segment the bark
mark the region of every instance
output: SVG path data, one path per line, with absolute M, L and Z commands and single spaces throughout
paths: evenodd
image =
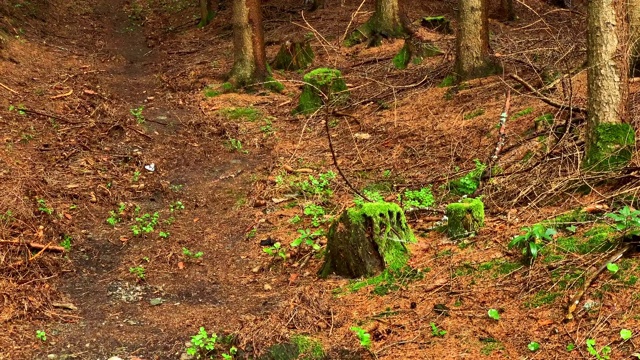
M 501 18 L 502 18 L 508 21 L 512 21 L 516 18 L 513 4 L 513 0 L 501 0 L 500 8 L 501 12 Z
M 201 19 L 199 25 L 198 23 L 198 27 L 203 27 L 209 24 L 211 20 L 212 20 L 214 16 L 214 12 L 212 6 L 212 0 L 199 0 L 200 8 Z
M 263 81 L 267 78 L 268 74 L 264 42 L 264 34 L 262 26 L 262 17 L 261 13 L 260 0 L 233 0 L 233 7 L 234 50 L 234 64 L 231 72 L 229 81 L 237 87 L 251 84 Z
M 629 33 L 630 55 L 630 72 L 632 76 L 636 76 L 640 75 L 640 0 L 628 0 Z
M 609 170 L 622 165 L 630 159 L 630 127 L 625 123 L 627 116 L 628 77 L 628 25 L 625 2 L 616 0 L 589 0 L 588 7 L 587 25 L 588 97 L 587 140 L 586 158 L 584 163 L 585 167 L 601 170 Z
M 387 38 L 400 38 L 405 37 L 408 33 L 407 28 L 401 18 L 398 0 L 376 0 L 375 7 L 375 11 L 371 18 L 364 24 L 354 31 L 346 41 L 346 46 L 352 46 L 367 41 L 369 46 L 376 46 L 380 44 L 382 37 Z
M 487 4 L 486 0 L 459 0 L 458 19 L 457 23 L 458 31 L 456 38 L 456 62 L 455 67 L 457 81 L 488 75 L 493 71 L 493 65 L 489 56 L 489 40 L 487 10 Z

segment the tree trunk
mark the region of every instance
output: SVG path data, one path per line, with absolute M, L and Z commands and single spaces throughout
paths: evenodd
M 212 8 L 212 0 L 199 0 L 201 17 L 200 23 L 197 26 L 201 28 L 204 27 L 210 23 L 214 16 L 214 12 Z
M 375 11 L 371 18 L 364 24 L 354 31 L 346 41 L 345 46 L 352 46 L 367 41 L 369 46 L 378 46 L 381 42 L 381 38 L 401 38 L 407 35 L 408 32 L 404 23 L 401 18 L 398 0 L 376 0 L 375 7 Z
M 486 0 L 459 0 L 459 4 L 457 24 L 458 32 L 456 38 L 456 62 L 455 66 L 456 78 L 459 81 L 487 75 L 493 72 L 494 67 L 489 56 L 489 34 L 488 29 L 487 6 Z
M 513 0 L 501 0 L 501 17 L 506 20 L 508 21 L 512 21 L 516 19 L 513 3 Z
M 629 32 L 630 56 L 630 73 L 632 76 L 636 76 L 640 75 L 640 0 L 627 0 L 628 2 Z
M 234 50 L 234 64 L 230 76 L 230 82 L 237 87 L 248 85 L 263 81 L 267 78 L 268 74 L 264 42 L 264 34 L 262 26 L 262 17 L 261 13 L 260 0 L 233 0 L 233 7 Z
M 635 143 L 633 127 L 625 123 L 627 115 L 628 77 L 628 63 L 629 59 L 627 55 L 628 29 L 626 5 L 623 1 L 613 0 L 589 0 L 588 5 L 587 27 L 588 95 L 587 147 L 583 164 L 586 168 L 598 171 L 607 171 L 626 165 L 630 160 Z

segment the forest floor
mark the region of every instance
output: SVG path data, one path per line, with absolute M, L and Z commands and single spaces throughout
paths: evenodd
M 307 117 L 290 114 L 297 104 L 303 72 L 273 71 L 286 90 L 216 94 L 214 85 L 223 83 L 232 63 L 231 9 L 221 9 L 210 26 L 199 30 L 195 0 L 66 0 L 32 1 L 10 0 L 0 6 L 0 359 L 187 359 L 186 344 L 203 327 L 219 335 L 215 359 L 237 346 L 236 358 L 268 354 L 272 345 L 303 349 L 298 358 L 313 359 L 316 340 L 330 359 L 566 358 L 630 358 L 634 353 L 640 332 L 639 288 L 640 264 L 634 250 L 615 262 L 619 268 L 591 275 L 624 245 L 606 214 L 635 203 L 639 182 L 633 170 L 607 174 L 580 173 L 584 115 L 547 105 L 508 76 L 515 73 L 537 88 L 581 66 L 585 59 L 584 13 L 556 9 L 536 0 L 517 3 L 518 19 L 509 23 L 491 19 L 491 46 L 505 73 L 452 86 L 441 86 L 452 70 L 454 35 L 424 31 L 445 53 L 398 71 L 390 61 L 403 45 L 403 40 L 384 40 L 380 47 L 339 47 L 347 26 L 363 23 L 372 12 L 368 3 L 356 14 L 360 1 L 327 0 L 325 8 L 301 16 L 301 2 L 269 1 L 264 6 L 267 53 L 272 60 L 283 41 L 308 36 L 317 55 L 312 66 L 340 68 L 351 90 L 349 104 Z M 315 276 L 323 262 L 309 246 L 288 247 L 299 235 L 328 229 L 331 218 L 354 204 L 354 195 L 337 174 L 323 122 L 328 122 L 338 164 L 355 187 L 394 201 L 407 190 L 431 189 L 436 200 L 431 209 L 406 213 L 419 242 L 411 245 L 410 269 L 371 282 Z M 511 92 L 505 144 L 495 165 L 504 172 L 481 185 L 487 224 L 473 237 L 452 242 L 437 226 L 446 204 L 460 200 L 446 185 L 490 161 L 499 139 L 499 121 L 508 88 Z M 507 244 L 527 226 L 536 224 L 557 230 L 531 264 Z M 545 96 L 582 108 L 586 106 L 585 71 L 579 71 L 545 90 Z M 433 1 L 407 9 L 411 21 L 436 14 L 453 18 L 453 1 Z M 566 320 L 568 300 L 585 289 L 571 321 Z M 371 346 L 363 347 L 351 327 L 359 327 L 371 336 Z M 274 243 L 282 244 L 286 259 L 264 253 Z M 634 110 L 638 83 L 633 83 L 630 100 Z M 492 308 L 500 319 L 488 316 Z

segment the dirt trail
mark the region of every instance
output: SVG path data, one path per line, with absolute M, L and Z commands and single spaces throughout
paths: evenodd
M 95 3 L 90 22 L 99 29 L 92 40 L 103 48 L 88 47 L 84 58 L 104 74 L 94 86 L 105 96 L 104 106 L 110 108 L 113 117 L 101 120 L 113 124 L 99 145 L 113 156 L 124 156 L 134 161 L 146 188 L 129 199 L 119 195 L 100 197 L 115 210 L 120 202 L 130 202 L 127 212 L 139 205 L 142 213 L 160 211 L 164 219 L 173 214 L 176 220 L 170 227 L 170 239 L 154 237 L 132 238 L 127 225 L 118 225 L 114 230 L 105 224 L 106 213 L 98 212 L 92 215 L 93 221 L 82 224 L 84 238 L 81 246 L 70 255 L 75 271 L 64 276 L 59 284 L 68 301 L 79 307 L 79 320 L 57 325 L 51 332 L 55 340 L 41 355 L 56 354 L 61 358 L 104 359 L 114 355 L 161 359 L 176 359 L 184 350 L 185 334 L 195 334 L 200 325 L 218 331 L 238 329 L 246 316 L 267 311 L 272 299 L 261 297 L 263 284 L 249 280 L 252 266 L 250 260 L 240 256 L 251 245 L 244 239 L 246 230 L 255 220 L 235 209 L 236 203 L 251 190 L 250 173 L 269 159 L 264 154 L 254 154 L 250 157 L 228 152 L 219 140 L 195 143 L 188 125 L 206 121 L 197 108 L 181 104 L 158 80 L 163 55 L 156 49 L 148 48 L 144 31 L 137 20 L 125 12 L 127 1 L 100 0 Z M 204 252 L 203 260 L 187 262 L 184 270 L 177 271 L 183 247 Z M 144 125 L 132 123 L 129 110 L 144 106 Z M 146 281 L 136 281 L 128 269 L 142 265 L 146 270 Z M 186 208 L 174 214 L 166 212 L 170 205 L 180 200 Z M 154 173 L 142 168 L 152 163 L 156 164 Z M 160 299 L 161 305 L 150 305 L 150 299 Z

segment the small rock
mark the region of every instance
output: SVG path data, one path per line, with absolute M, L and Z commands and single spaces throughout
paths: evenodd
M 117 356 L 114 356 L 108 359 L 109 360 L 123 360 L 123 359 Z
M 160 305 L 165 301 L 161 298 L 153 298 L 151 299 L 150 300 L 150 305 L 155 306 Z
M 55 354 L 48 354 L 47 357 L 49 359 L 57 359 L 57 355 Z
M 272 286 L 268 284 L 265 284 L 263 288 L 264 288 L 265 291 L 268 291 L 272 290 Z
M 261 266 L 257 266 L 255 267 L 251 270 L 253 273 L 257 273 L 261 271 L 262 267 Z

